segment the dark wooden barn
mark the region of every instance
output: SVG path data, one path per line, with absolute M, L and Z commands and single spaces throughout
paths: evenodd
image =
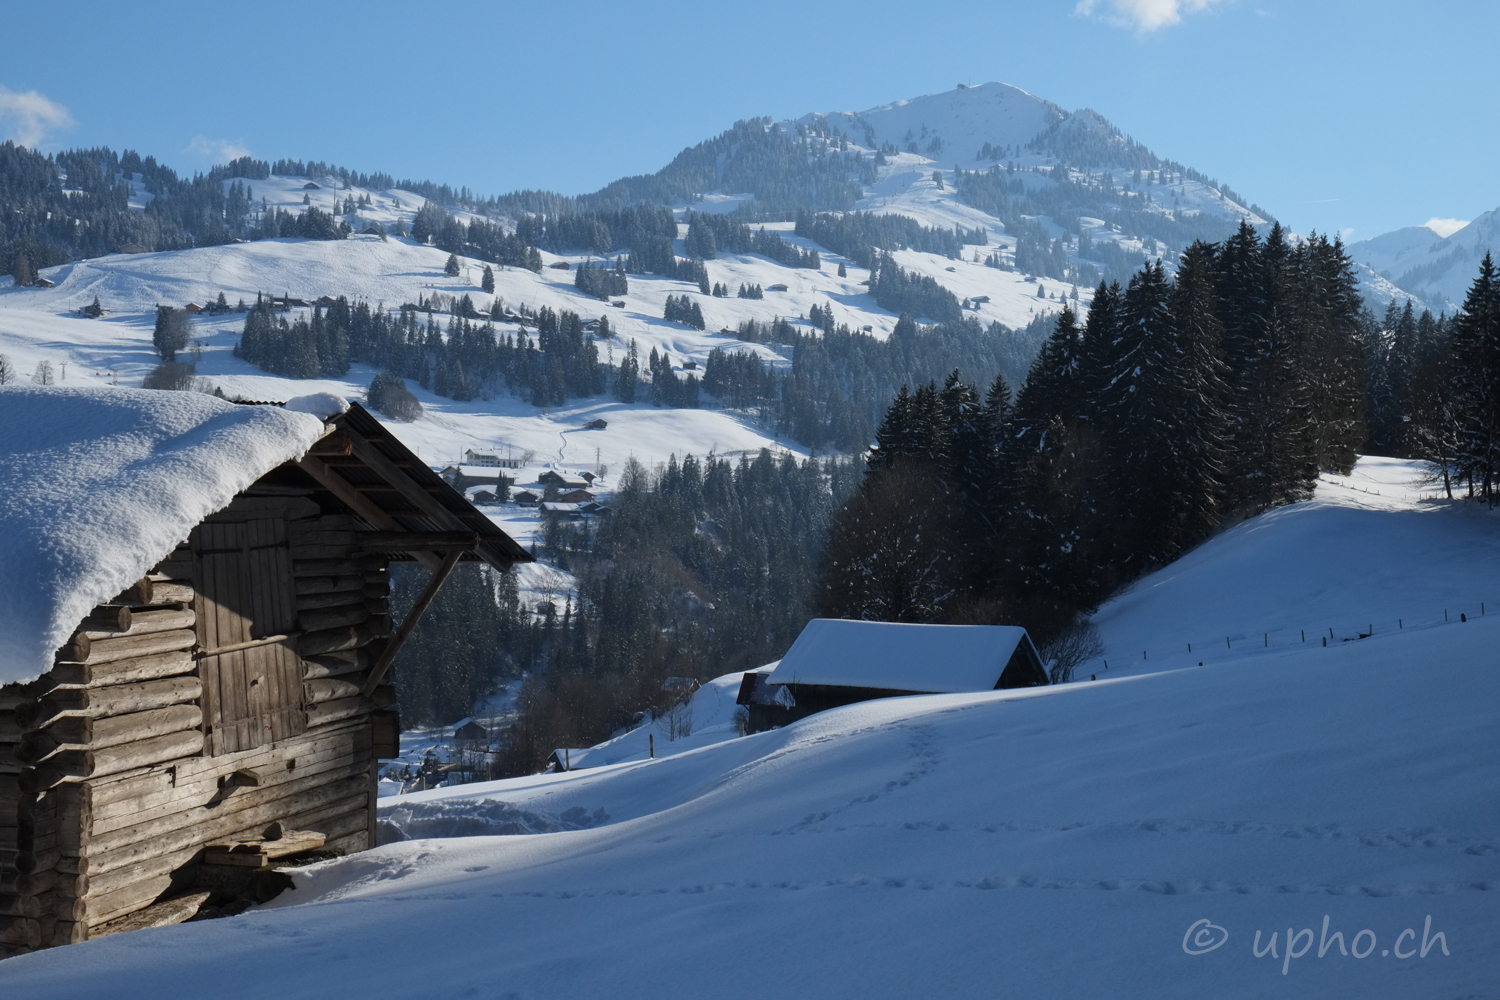
M 789 723 L 821 711 L 871 699 L 918 694 L 977 692 L 1044 685 L 1049 681 L 1040 658 L 1025 629 L 1014 626 L 954 626 L 815 619 L 807 625 L 784 657 L 771 669 L 745 673 L 737 702 L 747 708 L 749 732 L 761 731 Z
M 458 562 L 481 562 L 501 572 L 532 558 L 356 403 L 332 415 L 304 410 L 249 425 L 246 412 L 280 407 L 234 405 L 195 393 L 27 389 L 29 411 L 69 403 L 104 413 L 67 450 L 76 457 L 108 446 L 114 430 L 157 433 L 163 446 L 132 468 L 184 485 L 181 497 L 160 489 L 156 526 L 151 506 L 88 529 L 109 543 L 112 572 L 139 573 L 138 581 L 93 607 L 67 631 L 37 632 L 47 643 L 66 638 L 49 660 L 15 680 L 18 653 L 6 646 L 0 689 L 0 956 L 181 920 L 242 893 L 281 857 L 307 851 L 356 852 L 374 845 L 378 761 L 397 755 L 399 730 L 391 668 L 396 652 Z M 403 622 L 391 620 L 390 567 L 416 561 L 430 571 L 425 589 Z M 22 569 L 0 563 L 0 620 L 24 623 L 23 581 Z M 49 544 L 14 504 L 0 518 L 14 551 Z M 232 432 L 256 445 L 207 470 L 192 465 Z M 31 456 L 22 421 L 0 420 L 2 456 Z M 180 433 L 147 426 L 159 410 L 163 426 L 188 412 L 198 423 Z M 290 443 L 263 440 L 280 425 L 304 436 Z M 126 403 L 136 424 L 122 430 L 108 424 Z M 65 608 L 74 595 L 63 587 L 51 605 Z M 154 551 L 135 538 L 167 539 Z M 229 481 L 219 499 L 202 499 Z

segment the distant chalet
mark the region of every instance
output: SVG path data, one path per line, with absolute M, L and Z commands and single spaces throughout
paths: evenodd
M 768 673 L 757 671 L 744 674 L 737 702 L 747 708 L 752 733 L 784 725 L 820 711 L 867 700 L 914 694 L 977 692 L 1044 685 L 1049 681 L 1040 658 L 1025 629 L 1017 626 L 956 626 L 817 619 L 810 621 L 781 661 Z
M 347 853 L 374 846 L 378 761 L 397 756 L 400 728 L 390 670 L 395 654 L 458 561 L 482 562 L 500 572 L 532 558 L 358 405 L 323 395 L 280 405 L 238 405 L 198 393 L 10 386 L 0 392 L 0 957 L 190 918 L 206 905 L 233 912 L 289 883 L 271 865 L 309 851 Z M 429 581 L 405 620 L 394 624 L 389 609 L 389 566 L 412 560 L 430 569 Z

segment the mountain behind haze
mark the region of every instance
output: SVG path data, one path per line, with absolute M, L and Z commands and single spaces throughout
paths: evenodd
M 1410 297 L 1434 310 L 1452 314 L 1460 308 L 1485 254 L 1500 246 L 1500 207 L 1480 215 L 1467 225 L 1445 237 L 1426 226 L 1407 227 L 1349 245 L 1350 257 L 1393 286 L 1390 295 L 1376 297 L 1382 299 Z

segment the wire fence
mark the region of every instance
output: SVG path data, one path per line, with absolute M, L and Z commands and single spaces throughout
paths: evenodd
M 1249 655 L 1315 647 L 1341 647 L 1348 643 L 1443 627 L 1462 625 L 1486 618 L 1489 604 L 1494 604 L 1500 615 L 1500 597 L 1456 603 L 1445 607 L 1414 611 L 1411 616 L 1352 618 L 1347 615 L 1330 616 L 1322 621 L 1310 620 L 1300 625 L 1230 631 L 1218 635 L 1203 633 L 1171 643 L 1149 643 L 1140 650 L 1125 649 L 1117 644 L 1107 654 L 1085 662 L 1075 669 L 1075 677 L 1135 666 L 1143 662 L 1158 666 L 1192 666 L 1245 657 Z

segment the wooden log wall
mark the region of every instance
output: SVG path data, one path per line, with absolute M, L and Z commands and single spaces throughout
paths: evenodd
M 346 515 L 325 515 L 305 490 L 253 487 L 210 521 L 282 517 L 288 522 L 297 615 L 295 641 L 303 666 L 307 730 L 296 737 L 241 752 L 208 757 L 198 674 L 191 553 L 184 544 L 145 580 L 91 614 L 60 652 L 53 670 L 33 684 L 0 687 L 0 956 L 83 940 L 103 925 L 191 888 L 207 843 L 258 837 L 269 823 L 325 833 L 328 847 L 352 852 L 374 844 L 377 758 L 395 756 L 394 688 L 387 682 L 363 698 L 361 688 L 390 631 L 387 560 L 359 548 L 359 523 Z

